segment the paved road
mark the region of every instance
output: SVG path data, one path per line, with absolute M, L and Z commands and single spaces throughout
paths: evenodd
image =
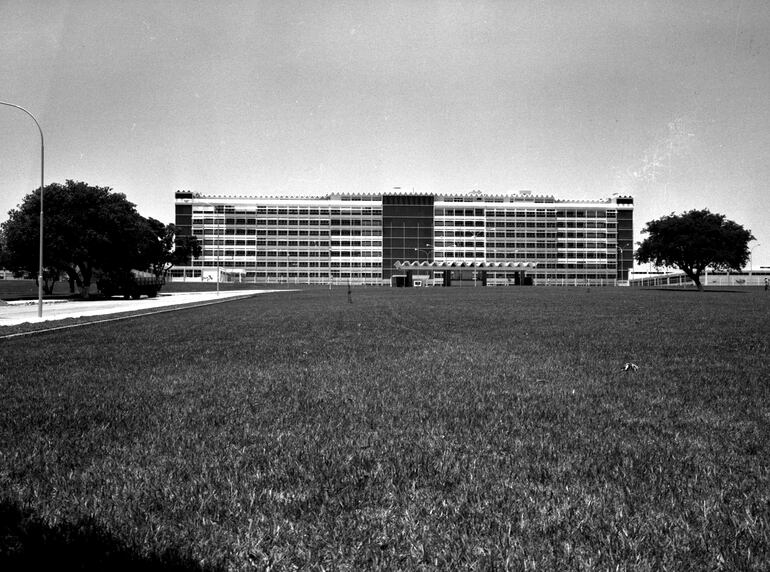
M 0 326 L 9 326 L 24 323 L 35 323 L 81 317 L 113 314 L 146 310 L 159 309 L 164 307 L 185 304 L 192 304 L 215 300 L 250 296 L 263 293 L 273 292 L 279 290 L 236 290 L 238 291 L 208 292 L 195 292 L 160 294 L 155 298 L 142 298 L 138 300 L 125 300 L 121 298 L 114 298 L 107 300 L 83 301 L 67 301 L 59 300 L 43 301 L 43 318 L 38 318 L 38 301 L 26 301 L 2 303 L 0 307 Z

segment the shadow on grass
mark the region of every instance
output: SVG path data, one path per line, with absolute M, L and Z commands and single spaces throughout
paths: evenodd
M 100 529 L 96 524 L 86 519 L 74 524 L 65 524 L 53 527 L 42 522 L 31 514 L 8 502 L 0 502 L 0 569 L 8 571 L 25 570 L 69 570 L 92 571 L 102 570 L 119 571 L 137 570 L 158 571 L 163 570 L 213 572 L 214 568 L 206 567 L 173 551 L 167 551 L 159 555 L 141 556 L 134 550 Z

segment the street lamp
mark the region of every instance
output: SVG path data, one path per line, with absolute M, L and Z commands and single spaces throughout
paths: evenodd
M 418 263 L 420 262 L 419 253 L 421 252 L 425 252 L 426 254 L 426 259 L 428 262 L 430 258 L 430 254 L 431 250 L 416 248 L 412 249 L 418 253 L 418 260 L 417 258 Z M 429 242 L 424 245 L 429 248 L 432 248 L 432 246 Z
M 417 260 L 418 266 L 419 268 L 420 260 L 420 253 L 423 252 L 425 253 L 427 262 L 430 262 L 430 250 L 417 248 L 413 248 L 413 250 L 417 252 Z M 432 248 L 432 245 L 426 242 L 425 246 L 431 248 Z M 428 276 L 432 278 L 430 271 L 429 270 L 428 275 Z
M 44 175 L 44 138 L 42 130 L 39 123 L 32 113 L 20 106 L 11 103 L 0 101 L 0 104 L 16 108 L 22 111 L 31 117 L 37 126 L 40 135 L 41 143 L 41 173 L 40 196 L 39 237 L 39 259 L 38 282 L 38 317 L 41 318 L 43 314 L 42 310 L 43 306 L 42 298 L 43 294 L 43 221 Z

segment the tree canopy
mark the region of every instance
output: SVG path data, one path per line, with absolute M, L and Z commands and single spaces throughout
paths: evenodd
M 740 270 L 747 262 L 750 254 L 748 243 L 755 238 L 750 231 L 721 214 L 711 212 L 707 209 L 702 210 L 691 210 L 680 215 L 673 214 L 648 222 L 641 233 L 650 235 L 640 243 L 635 255 L 638 262 L 642 263 L 651 262 L 658 266 L 676 267 L 683 271 L 695 284 L 699 290 L 704 290 L 699 277 L 708 268 L 715 270 Z
M 202 253 L 202 246 L 195 235 L 179 235 L 177 228 L 174 224 L 166 224 L 149 217 L 148 222 L 156 239 L 149 246 L 148 254 L 150 262 L 149 269 L 158 276 L 164 275 L 172 266 L 187 264 L 192 257 L 199 257 Z
M 159 273 L 165 272 L 178 256 L 173 253 L 174 227 L 153 219 L 146 219 L 137 212 L 135 206 L 123 194 L 114 192 L 108 187 L 89 186 L 85 183 L 67 180 L 65 184 L 53 183 L 44 188 L 44 287 L 49 294 L 59 273 L 64 273 L 87 294 L 95 271 L 124 272 L 134 269 L 151 269 Z M 38 266 L 40 193 L 39 189 L 27 195 L 17 209 L 10 211 L 8 220 L 2 224 L 2 251 L 4 264 L 11 270 L 35 273 Z

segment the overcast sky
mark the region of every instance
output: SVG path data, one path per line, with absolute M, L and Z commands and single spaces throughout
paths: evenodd
M 224 195 L 317 195 L 332 192 L 383 192 L 395 186 L 428 193 L 504 192 L 524 189 L 565 198 L 602 198 L 617 193 L 634 195 L 636 233 L 647 221 L 669 213 L 704 207 L 726 215 L 754 231 L 753 266 L 770 265 L 770 4 L 766 1 L 578 1 L 423 2 L 416 0 L 367 2 L 211 1 L 0 0 L 0 99 L 26 107 L 40 120 L 46 139 L 46 183 L 74 179 L 124 192 L 143 215 L 173 223 L 173 196 L 177 189 Z M 31 120 L 18 110 L 0 105 L 0 220 L 40 183 L 39 136 Z

